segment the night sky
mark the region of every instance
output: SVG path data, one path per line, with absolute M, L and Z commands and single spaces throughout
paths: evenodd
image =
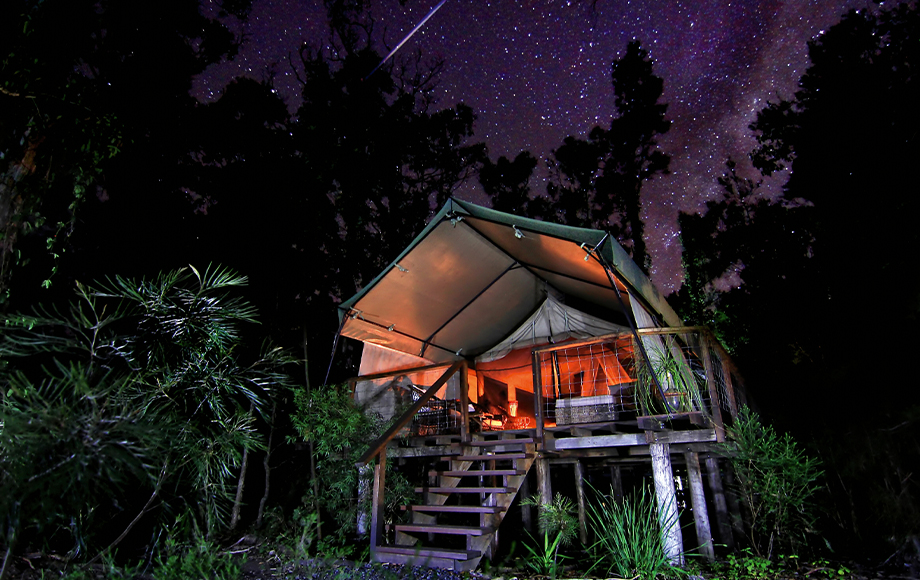
M 542 160 L 569 135 L 584 136 L 596 125 L 608 126 L 614 111 L 610 74 L 612 61 L 623 53 L 629 40 L 638 39 L 654 61 L 655 74 L 663 78 L 671 128 L 660 147 L 671 156 L 671 173 L 644 186 L 643 197 L 646 238 L 653 261 L 652 278 L 666 294 L 680 285 L 680 246 L 676 232 L 678 210 L 696 211 L 719 193 L 716 178 L 722 174 L 727 155 L 743 162 L 754 141 L 747 127 L 767 101 L 790 97 L 807 65 L 807 41 L 836 23 L 848 9 L 866 7 L 866 1 L 752 0 L 637 1 L 631 0 L 449 0 L 400 50 L 404 55 L 419 50 L 446 60 L 438 91 L 443 108 L 463 101 L 478 114 L 475 139 L 486 143 L 493 159 L 527 150 Z M 213 66 L 195 82 L 194 93 L 200 100 L 216 99 L 227 82 L 238 75 L 263 80 L 266 68 L 276 62 L 275 87 L 294 111 L 300 90 L 287 60 L 305 40 L 316 46 L 329 38 L 321 2 L 302 0 L 255 0 L 248 22 L 234 27 L 246 37 L 237 59 Z M 375 41 L 380 53 L 386 54 L 437 4 L 439 0 L 409 0 L 403 8 L 396 0 L 374 1 Z M 484 199 L 475 182 L 462 189 L 459 196 L 481 203 Z M 542 176 L 530 183 L 535 192 L 546 191 Z M 768 183 L 768 192 L 777 192 L 782 182 Z

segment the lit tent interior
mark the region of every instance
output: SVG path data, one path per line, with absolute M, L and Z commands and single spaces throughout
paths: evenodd
M 341 335 L 364 342 L 360 376 L 452 362 L 464 358 L 470 363 L 470 400 L 504 409 L 512 400 L 516 415 L 533 417 L 533 372 L 531 350 L 536 346 L 629 332 L 631 324 L 638 328 L 681 326 L 681 321 L 650 281 L 614 239 L 602 231 L 564 226 L 500 212 L 451 198 L 413 241 L 377 278 L 339 307 Z M 571 358 L 558 364 L 555 373 L 578 377 L 578 381 L 558 381 L 571 386 L 552 396 L 569 397 L 597 394 L 597 385 L 610 386 L 631 381 L 618 358 L 609 351 Z M 356 403 L 371 400 L 386 386 L 379 381 L 368 381 L 356 389 Z M 443 368 L 410 375 L 412 385 L 429 386 L 443 373 Z M 453 379 L 438 396 L 453 399 L 460 384 Z

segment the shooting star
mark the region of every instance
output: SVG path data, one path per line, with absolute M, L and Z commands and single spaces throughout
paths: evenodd
M 446 0 L 441 0 L 409 33 L 403 38 L 369 74 L 364 78 L 365 80 L 371 76 L 405 44 L 430 18 L 445 4 Z

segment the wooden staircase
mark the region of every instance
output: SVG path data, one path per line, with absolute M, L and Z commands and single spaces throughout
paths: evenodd
M 530 432 L 488 432 L 474 435 L 469 443 L 456 445 L 457 453 L 436 458 L 429 475 L 429 485 L 415 490 L 422 495 L 421 503 L 404 507 L 411 513 L 411 523 L 394 525 L 395 545 L 372 546 L 372 559 L 377 562 L 398 563 L 466 571 L 475 570 L 484 554 L 489 554 L 500 525 L 535 459 L 534 435 Z

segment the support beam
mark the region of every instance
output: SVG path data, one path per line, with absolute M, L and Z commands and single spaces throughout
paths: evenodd
M 583 545 L 587 545 L 587 528 L 585 504 L 584 489 L 584 483 L 585 473 L 584 464 L 579 460 L 574 464 L 574 468 L 576 488 L 576 493 L 579 528 L 579 539 Z
M 650 447 L 655 488 L 660 523 L 662 530 L 662 538 L 665 554 L 674 565 L 684 565 L 682 536 L 676 502 L 676 495 L 670 458 L 670 446 L 666 443 L 652 443 Z
M 698 454 L 694 452 L 685 452 L 684 456 L 687 469 L 690 487 L 692 507 L 699 550 L 700 554 L 708 560 L 713 561 L 715 557 L 710 524 L 708 514 Z
M 735 492 L 734 475 L 732 470 L 729 466 L 724 472 L 725 478 L 725 483 L 728 489 L 728 493 L 726 495 L 729 511 L 731 515 L 731 527 L 735 536 L 739 538 L 746 538 L 745 526 L 743 517 L 737 494 Z
M 720 542 L 731 550 L 735 547 L 730 523 L 730 519 L 717 457 L 711 455 L 706 458 L 706 469 L 709 482 L 709 486 L 713 496 L 716 519 Z
M 541 456 L 536 459 L 536 468 L 538 492 L 540 496 L 541 503 L 549 506 L 552 502 L 552 491 L 550 477 L 550 468 L 548 459 Z

